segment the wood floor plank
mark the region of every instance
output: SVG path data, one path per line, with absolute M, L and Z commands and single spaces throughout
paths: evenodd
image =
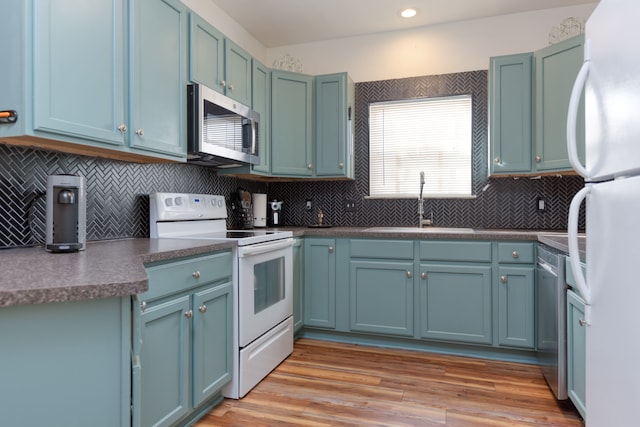
M 195 427 L 211 427 L 248 426 L 255 427 L 288 426 L 323 427 L 330 426 L 357 427 L 390 427 L 433 426 L 437 427 L 532 426 L 583 427 L 584 423 L 571 403 L 557 401 L 547 386 L 538 366 L 436 354 L 416 351 L 380 348 L 304 339 L 295 342 L 294 353 L 241 400 L 226 399 L 197 423 Z

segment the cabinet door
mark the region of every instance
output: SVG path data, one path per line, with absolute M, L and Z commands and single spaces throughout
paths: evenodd
M 492 270 L 490 266 L 420 264 L 420 299 L 421 337 L 426 338 L 473 343 L 492 344 L 491 275 Z
M 338 177 L 349 176 L 350 164 L 349 160 L 350 151 L 348 145 L 350 141 L 350 129 L 352 108 L 348 103 L 348 85 L 349 79 L 347 73 L 340 73 L 315 77 L 315 176 L 331 176 Z
M 252 97 L 251 87 L 252 81 L 252 59 L 250 55 L 229 39 L 225 39 L 225 83 L 226 95 L 248 106 L 251 105 Z
M 141 325 L 140 337 L 141 341 L 140 352 L 140 376 L 134 376 L 134 389 L 140 389 L 140 401 L 138 406 L 134 401 L 134 411 L 137 407 L 140 412 L 138 416 L 134 415 L 134 419 L 140 419 L 141 426 L 168 426 L 173 424 L 189 411 L 190 335 L 191 320 L 187 317 L 191 307 L 189 296 L 184 296 L 149 307 L 140 316 Z M 135 383 L 139 378 L 140 384 Z
M 498 289 L 498 343 L 501 345 L 526 348 L 534 348 L 535 314 L 534 306 L 535 300 L 534 267 L 500 267 L 498 271 L 499 278 Z
M 271 147 L 270 143 L 271 139 L 270 131 L 271 111 L 270 105 L 271 97 L 271 70 L 253 58 L 252 63 L 252 109 L 260 114 L 260 120 L 258 134 L 260 163 L 252 166 L 252 170 L 256 172 L 268 174 L 270 171 Z
M 217 30 L 207 22 L 195 13 L 190 12 L 189 17 L 190 38 L 189 39 L 189 77 L 192 82 L 199 83 L 219 92 L 224 93 L 224 89 L 221 83 L 224 78 L 224 35 Z
M 567 113 L 571 91 L 577 75 L 583 62 L 583 48 L 584 36 L 579 36 L 542 49 L 535 53 L 536 68 L 536 93 L 535 97 L 536 111 L 535 143 L 536 147 L 535 171 L 554 171 L 571 170 L 566 147 L 566 133 Z M 584 165 L 584 99 L 580 104 L 576 129 L 579 153 Z
M 117 128 L 125 122 L 125 13 L 123 0 L 94 0 L 89 7 L 81 7 L 76 0 L 45 0 L 36 2 L 34 9 L 34 123 L 34 129 L 93 140 L 114 145 L 124 145 L 126 135 Z
M 283 176 L 311 176 L 313 172 L 312 133 L 312 97 L 313 77 L 284 71 L 274 70 L 272 74 L 271 149 L 272 154 L 271 163 L 272 174 Z
M 227 383 L 231 380 L 232 371 L 233 325 L 233 285 L 229 282 L 224 284 L 206 289 L 195 293 L 193 299 L 193 407 L 195 407 L 220 390 Z
M 586 416 L 586 383 L 585 381 L 586 369 L 585 355 L 586 351 L 586 327 L 583 323 L 584 315 L 584 301 L 572 291 L 567 291 L 567 351 L 568 365 L 568 395 L 584 419 Z
M 186 113 L 186 69 L 187 27 L 188 23 L 186 6 L 177 0 L 165 0 L 151 1 L 133 0 L 131 10 L 130 45 L 130 145 L 135 148 L 182 157 L 186 157 L 186 133 L 185 129 Z
M 350 291 L 350 330 L 357 331 L 379 333 L 404 336 L 413 336 L 414 312 L 413 307 L 414 295 L 413 274 L 413 262 L 404 261 L 388 262 L 383 261 L 351 260 L 349 285 Z
M 304 303 L 304 294 L 303 290 L 304 278 L 304 244 L 302 239 L 296 239 L 293 248 L 293 307 L 294 331 L 297 331 L 303 327 L 304 323 L 303 311 Z
M 489 74 L 490 94 L 490 140 L 491 160 L 490 164 L 491 174 L 527 173 L 531 171 L 532 143 L 532 65 L 533 53 L 511 55 L 491 58 Z
M 334 329 L 336 325 L 336 316 L 335 312 L 336 278 L 335 239 L 305 239 L 304 247 L 305 259 L 304 275 L 305 279 L 304 286 L 304 325 Z

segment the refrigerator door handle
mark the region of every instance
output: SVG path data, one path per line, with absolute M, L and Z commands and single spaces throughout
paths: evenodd
M 580 258 L 578 242 L 578 224 L 579 210 L 581 205 L 591 190 L 591 185 L 588 184 L 574 196 L 570 205 L 568 220 L 568 244 L 571 267 L 578 290 L 585 302 L 584 320 L 587 325 L 591 325 L 591 291 L 586 282 L 580 263 Z
M 581 163 L 577 152 L 576 129 L 578 111 L 582 94 L 589 72 L 590 64 L 590 60 L 585 60 L 577 76 L 572 89 L 568 110 L 566 135 L 567 139 L 567 145 L 568 157 L 571 165 L 577 173 L 585 178 L 589 178 L 587 169 Z

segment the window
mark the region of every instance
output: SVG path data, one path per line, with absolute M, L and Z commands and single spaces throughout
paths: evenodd
M 371 103 L 369 109 L 370 165 L 370 196 L 385 198 L 418 198 L 420 187 L 420 172 L 425 171 L 425 183 L 423 195 L 427 197 L 465 197 L 471 195 L 472 137 L 472 100 L 471 95 L 452 96 Z

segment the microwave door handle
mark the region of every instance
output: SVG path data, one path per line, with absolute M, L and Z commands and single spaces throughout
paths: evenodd
M 241 257 L 252 256 L 266 253 L 282 249 L 293 246 L 294 242 L 293 238 L 287 238 L 289 239 L 279 240 L 275 242 L 267 242 L 259 244 L 244 246 L 238 248 L 238 256 Z

